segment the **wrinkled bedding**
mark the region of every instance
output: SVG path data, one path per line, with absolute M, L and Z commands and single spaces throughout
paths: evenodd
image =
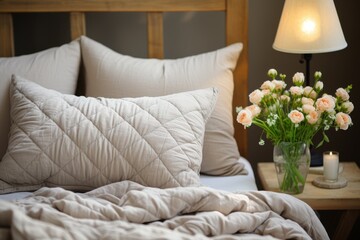
M 148 239 L 257 239 L 261 238 L 270 239 L 274 238 L 285 239 L 329 239 L 326 231 L 311 208 L 299 200 L 289 195 L 278 193 L 258 191 L 239 193 L 231 193 L 204 187 L 182 187 L 163 189 L 146 187 L 130 181 L 125 181 L 106 185 L 86 193 L 76 193 L 60 188 L 42 188 L 25 199 L 12 202 L 0 201 L 0 237 L 6 238 L 10 236 L 14 239 Z

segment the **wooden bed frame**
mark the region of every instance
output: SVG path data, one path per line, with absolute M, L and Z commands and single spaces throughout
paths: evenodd
M 200 11 L 224 11 L 226 16 L 226 43 L 227 45 L 237 42 L 242 42 L 244 46 L 234 73 L 235 86 L 233 103 L 235 119 L 235 106 L 246 106 L 248 95 L 248 6 L 248 0 L 144 0 L 39 0 L 0 0 L 0 57 L 9 57 L 14 56 L 15 51 L 12 18 L 12 13 L 55 12 L 65 12 L 69 13 L 70 21 L 71 39 L 75 39 L 82 35 L 86 35 L 86 21 L 85 14 L 88 12 L 147 12 L 147 36 L 148 58 L 164 58 L 163 29 L 163 12 Z M 241 125 L 234 120 L 235 136 L 241 155 L 247 158 L 247 136 L 246 132 Z

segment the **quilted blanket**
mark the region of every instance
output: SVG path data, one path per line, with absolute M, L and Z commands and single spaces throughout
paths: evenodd
M 161 239 L 307 239 L 329 239 L 324 228 L 311 208 L 304 203 L 289 195 L 260 191 L 237 193 L 224 192 L 204 187 L 182 187 L 163 189 L 146 187 L 130 181 L 124 181 L 106 185 L 86 193 L 76 193 L 60 188 L 43 188 L 33 193 L 30 197 L 14 202 L 0 202 L 0 238 L 12 237 L 14 239 Z

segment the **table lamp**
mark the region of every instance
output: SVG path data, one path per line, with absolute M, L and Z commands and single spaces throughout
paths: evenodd
M 285 2 L 276 35 L 275 40 L 273 44 L 273 48 L 278 51 L 289 53 L 301 54 L 301 63 L 305 61 L 306 65 L 305 78 L 305 82 L 308 87 L 310 84 L 310 61 L 313 53 L 322 53 L 335 51 L 343 49 L 347 46 L 333 0 L 285 0 Z M 323 163 L 323 158 L 321 154 L 312 151 L 311 156 L 311 166 L 321 166 Z
M 310 61 L 313 53 L 322 53 L 335 51 L 343 49 L 347 46 L 333 0 L 285 0 L 285 2 L 273 46 L 275 50 L 288 53 L 293 53 L 302 54 L 301 63 L 305 60 L 306 64 L 305 79 L 306 85 L 310 85 Z

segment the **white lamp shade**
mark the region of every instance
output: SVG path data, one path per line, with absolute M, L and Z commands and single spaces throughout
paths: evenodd
M 306 54 L 330 52 L 340 50 L 347 46 L 333 0 L 285 0 L 285 2 L 280 21 L 273 46 L 274 49 L 280 51 L 290 53 L 299 53 Z

